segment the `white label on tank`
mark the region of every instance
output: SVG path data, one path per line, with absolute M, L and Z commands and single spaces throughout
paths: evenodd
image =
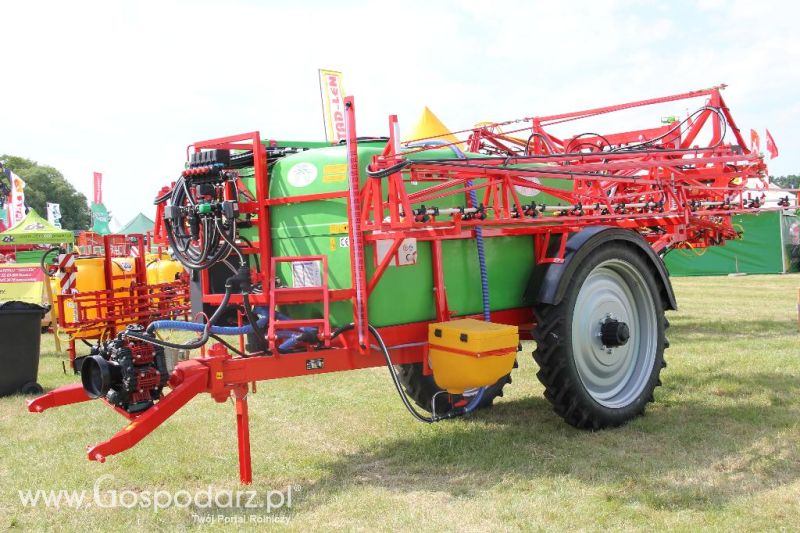
M 322 286 L 322 279 L 319 261 L 298 261 L 291 263 L 292 271 L 292 285 L 294 288 L 309 287 L 318 287 Z
M 395 254 L 390 261 L 389 266 L 404 266 L 417 264 L 417 240 L 414 238 L 407 238 L 402 241 Z M 379 240 L 376 242 L 377 264 L 381 264 L 393 245 L 393 240 Z
M 293 186 L 299 188 L 306 187 L 315 181 L 317 177 L 317 169 L 315 165 L 307 162 L 303 162 L 293 165 L 289 170 L 287 176 L 288 182 Z
M 340 237 L 339 240 L 339 247 L 343 248 L 347 248 L 350 246 L 349 241 L 349 237 Z
M 514 187 L 518 193 L 525 196 L 532 197 L 537 195 L 541 192 L 539 189 L 531 187 L 525 187 L 518 185 Z M 541 185 L 541 182 L 538 178 L 532 177 L 519 176 L 519 180 L 520 179 L 527 181 L 531 183 Z
M 398 251 L 398 263 L 400 266 L 417 264 L 417 240 L 414 238 L 408 238 L 403 240 Z

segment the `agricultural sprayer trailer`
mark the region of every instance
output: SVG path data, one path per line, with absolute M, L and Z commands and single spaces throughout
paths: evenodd
M 535 339 L 538 376 L 556 413 L 576 428 L 597 429 L 621 425 L 642 413 L 658 384 L 667 343 L 665 310 L 678 308 L 661 255 L 673 248 L 703 248 L 737 237 L 730 216 L 761 209 L 759 190 L 747 190 L 747 181 L 767 175 L 762 155 L 749 150 L 722 97 L 721 87 L 583 111 L 494 123 L 459 132 L 463 141 L 453 144 L 436 137 L 401 143 L 396 115 L 388 117 L 388 138 L 357 137 L 355 99 L 345 98 L 346 142 L 335 145 L 267 141 L 257 132 L 197 142 L 188 148 L 186 165 L 177 180 L 158 194 L 157 231 L 192 274 L 192 304 L 202 323 L 158 321 L 131 328 L 94 347 L 81 368 L 82 383 L 62 387 L 29 402 L 31 411 L 100 398 L 130 421 L 118 434 L 88 450 L 88 459 L 99 461 L 132 447 L 195 396 L 206 391 L 219 403 L 235 398 L 241 482 L 251 482 L 247 395 L 257 381 L 386 365 L 404 406 L 419 420 L 430 423 L 467 414 L 492 404 L 510 381 L 521 339 Z M 618 133 L 582 133 L 557 137 L 551 130 L 558 125 L 632 108 L 702 98 L 697 111 L 654 128 Z M 166 342 L 154 333 L 168 329 L 190 329 L 200 335 L 188 343 Z M 170 353 L 200 347 L 202 356 L 175 363 Z

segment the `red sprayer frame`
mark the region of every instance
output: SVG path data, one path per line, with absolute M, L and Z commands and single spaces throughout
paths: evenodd
M 257 132 L 199 142 L 189 147 L 195 151 L 212 148 L 254 151 L 256 200 L 241 203 L 240 212 L 251 215 L 261 240 L 241 249 L 244 254 L 258 254 L 262 268 L 251 280 L 270 290 L 249 296 L 252 303 L 274 309 L 277 304 L 322 302 L 323 316 L 313 321 L 319 327 L 321 347 L 298 353 L 281 354 L 274 350 L 277 329 L 310 325 L 310 320 L 275 321 L 273 311 L 267 335 L 271 356 L 233 357 L 220 345 L 213 345 L 202 357 L 178 363 L 169 381 L 171 392 L 149 409 L 134 415 L 119 411 L 132 422 L 112 438 L 89 449 L 88 459 L 102 461 L 108 456 L 129 449 L 200 392 L 207 392 L 220 403 L 235 398 L 239 444 L 240 477 L 243 484 L 252 482 L 247 407 L 249 384 L 256 381 L 372 367 L 386 364 L 382 356 L 367 340 L 368 299 L 405 237 L 431 242 L 434 298 L 437 321 L 451 319 L 444 284 L 441 241 L 448 239 L 475 239 L 476 227 L 482 227 L 484 237 L 532 235 L 531 260 L 538 264 L 563 262 L 567 236 L 588 226 L 612 226 L 637 231 L 660 253 L 671 247 L 704 247 L 736 237 L 730 215 L 758 210 L 760 191 L 745 189 L 749 178 L 764 178 L 766 171 L 762 156 L 749 151 L 720 94 L 720 87 L 616 106 L 486 125 L 466 131 L 468 151 L 489 154 L 488 158 L 408 161 L 408 154 L 441 147 L 443 143 L 401 152 L 395 115 L 389 118 L 390 138 L 382 155 L 373 159 L 370 170 L 384 179 L 369 179 L 359 187 L 354 99 L 346 98 L 347 147 L 349 187 L 347 191 L 278 198 L 268 198 L 267 153 Z M 328 273 L 322 257 L 278 258 L 272 256 L 269 210 L 270 206 L 337 198 L 347 199 L 352 289 L 331 290 L 325 282 L 318 288 L 280 289 L 273 282 L 276 261 L 319 260 Z M 705 96 L 706 104 L 686 120 L 651 129 L 605 135 L 594 134 L 560 138 L 546 130 L 548 126 L 630 108 L 674 101 Z M 384 327 L 379 330 L 395 364 L 423 362 L 427 370 L 427 322 Z M 80 385 L 69 385 L 29 402 L 31 412 L 88 400 Z M 328 304 L 340 300 L 353 301 L 354 328 L 332 340 Z M 516 186 L 531 187 L 534 179 L 545 177 L 568 185 L 561 188 L 535 182 L 535 188 L 559 199 L 559 205 L 521 204 Z M 427 201 L 475 190 L 482 205 L 440 211 L 421 208 Z M 494 322 L 519 325 L 525 339 L 535 325 L 531 309 L 520 308 L 491 312 Z M 366 243 L 391 239 L 391 247 L 369 279 L 364 268 Z M 219 304 L 223 296 L 209 294 L 207 272 L 202 272 L 203 303 Z M 711 129 L 707 147 L 694 146 L 700 132 Z M 430 185 L 411 194 L 404 186 L 408 180 Z M 725 129 L 730 129 L 737 144 L 724 144 Z M 528 169 L 509 165 L 546 164 Z M 230 303 L 241 303 L 241 296 L 233 296 Z M 457 155 L 460 143 L 449 144 Z

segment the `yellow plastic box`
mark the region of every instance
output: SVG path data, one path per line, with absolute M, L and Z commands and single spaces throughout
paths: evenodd
M 429 324 L 429 362 L 436 384 L 441 388 L 453 394 L 462 394 L 464 390 L 491 385 L 512 370 L 519 342 L 518 326 L 498 324 L 472 319 L 460 319 L 447 322 Z

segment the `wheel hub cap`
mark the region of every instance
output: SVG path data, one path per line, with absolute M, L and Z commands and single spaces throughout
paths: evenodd
M 604 346 L 613 348 L 624 345 L 627 343 L 630 337 L 630 331 L 628 325 L 624 322 L 623 322 L 610 318 L 604 321 L 601 326 L 601 341 Z

